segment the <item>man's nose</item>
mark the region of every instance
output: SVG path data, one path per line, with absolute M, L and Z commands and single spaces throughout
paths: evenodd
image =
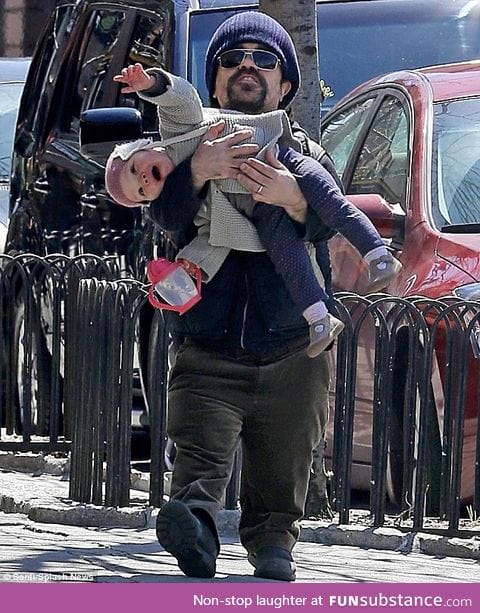
M 253 62 L 253 57 L 251 53 L 249 54 L 245 54 L 240 66 L 252 67 L 256 67 L 256 65 L 254 61 Z

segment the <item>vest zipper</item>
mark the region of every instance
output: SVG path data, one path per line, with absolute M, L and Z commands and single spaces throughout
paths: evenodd
M 245 281 L 246 299 L 243 310 L 242 321 L 241 334 L 240 341 L 240 345 L 242 349 L 245 349 L 244 339 L 246 323 L 246 317 L 249 300 L 248 282 L 248 278 L 246 274 L 245 275 Z

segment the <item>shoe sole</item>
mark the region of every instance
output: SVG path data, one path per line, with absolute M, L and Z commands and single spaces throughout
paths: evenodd
M 308 357 L 312 358 L 316 357 L 326 349 L 338 336 L 343 330 L 345 326 L 344 323 L 339 320 L 338 319 L 338 323 L 334 325 L 328 338 L 321 342 L 311 344 L 307 347 L 306 352 Z
M 156 533 L 158 541 L 163 548 L 177 559 L 179 567 L 185 575 L 193 577 L 210 578 L 215 575 L 215 560 L 214 556 L 202 548 L 199 543 L 200 528 L 197 519 L 185 504 L 175 501 L 170 501 L 158 513 L 156 525 Z
M 249 555 L 248 560 L 251 565 L 255 567 L 254 576 L 260 578 L 283 581 L 296 581 L 296 566 L 294 562 L 290 562 L 285 559 L 273 559 L 265 560 L 262 565 L 257 566 L 253 558 Z

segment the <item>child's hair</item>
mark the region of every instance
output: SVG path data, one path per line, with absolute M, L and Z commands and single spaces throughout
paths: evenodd
M 120 144 L 115 146 L 107 161 L 105 169 L 105 186 L 107 191 L 113 200 L 117 203 L 124 206 L 131 207 L 141 206 L 142 203 L 133 201 L 126 196 L 121 186 L 120 177 L 129 159 L 138 151 L 151 149 L 153 145 L 152 141 L 148 139 L 138 139 L 138 140 Z

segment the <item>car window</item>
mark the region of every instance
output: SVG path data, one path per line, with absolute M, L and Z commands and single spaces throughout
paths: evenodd
M 349 158 L 360 131 L 366 120 L 375 98 L 370 98 L 356 104 L 335 116 L 335 118 L 325 126 L 322 132 L 322 145 L 332 158 L 339 176 L 342 178 Z
M 379 194 L 389 202 L 393 204 L 399 203 L 406 210 L 406 196 L 409 161 L 409 141 L 407 113 L 401 100 L 394 96 L 387 95 L 382 102 L 377 111 L 374 119 L 363 142 L 348 191 L 349 194 L 357 194 L 374 193 Z
M 19 99 L 23 88 L 23 83 L 17 82 L 7 82 L 5 83 L 0 83 L 0 181 L 7 180 L 10 174 L 10 168 L 12 149 L 12 141 L 14 133 Z
M 142 64 L 145 68 L 170 67 L 170 51 L 173 45 L 172 40 L 172 28 L 168 26 L 171 15 L 166 11 L 158 15 L 140 15 L 135 26 L 126 63 L 131 64 L 138 62 Z M 156 105 L 139 98 L 136 94 L 122 94 L 118 86 L 119 96 L 116 105 L 121 106 L 128 106 L 138 108 L 142 116 L 143 132 L 145 136 L 158 137 L 158 119 Z
M 78 68 L 78 78 L 69 107 L 70 115 L 70 126 L 73 133 L 78 134 L 80 117 L 84 110 L 94 107 L 97 100 L 101 101 L 104 85 L 104 81 L 108 71 L 109 65 L 115 52 L 121 27 L 127 15 L 124 11 L 98 10 L 92 15 L 89 29 L 90 33 L 86 47 Z
M 76 72 L 76 79 L 71 104 L 66 107 L 68 115 L 64 120 L 65 129 L 75 137 L 78 133 L 81 113 L 87 109 L 105 106 L 128 106 L 138 108 L 142 114 L 144 135 L 156 135 L 158 131 L 158 122 L 155 105 L 142 100 L 135 94 L 121 94 L 119 85 L 114 85 L 112 79 L 126 65 L 140 61 L 146 68 L 161 66 L 169 67 L 172 31 L 167 25 L 171 19 L 171 12 L 166 9 L 158 13 L 115 10 L 107 8 L 93 12 L 89 24 L 87 41 Z
M 317 5 L 317 25 L 321 63 L 320 74 L 334 96 L 325 100 L 323 107 L 328 110 L 354 87 L 371 78 L 392 71 L 480 58 L 480 3 L 475 0 L 430 0 L 426 2 L 417 0 L 357 0 L 353 2 L 326 2 Z
M 480 222 L 480 97 L 467 100 L 459 100 L 435 105 L 432 165 L 432 202 L 434 222 L 440 228 L 445 226 Z
M 39 141 L 43 141 L 48 121 L 48 111 L 50 107 L 51 97 L 58 71 L 58 66 L 63 60 L 64 43 L 70 34 L 69 27 L 70 18 L 73 9 L 73 5 L 66 5 L 57 8 L 53 14 L 43 39 L 39 42 L 41 51 L 35 54 L 23 96 L 23 102 L 20 112 L 23 130 L 28 130 L 35 134 Z M 37 104 L 30 104 L 33 99 Z
M 416 68 L 429 65 L 476 59 L 480 56 L 480 3 L 476 0 L 364 0 L 355 1 L 317 2 L 317 27 L 321 78 L 328 96 L 322 104 L 323 112 L 327 111 L 357 85 L 373 77 L 395 70 Z M 197 88 L 205 104 L 209 104 L 204 80 L 204 64 L 207 45 L 215 29 L 233 13 L 232 9 L 192 11 L 189 25 L 189 51 L 187 77 Z M 244 6 L 235 10 L 245 10 Z

